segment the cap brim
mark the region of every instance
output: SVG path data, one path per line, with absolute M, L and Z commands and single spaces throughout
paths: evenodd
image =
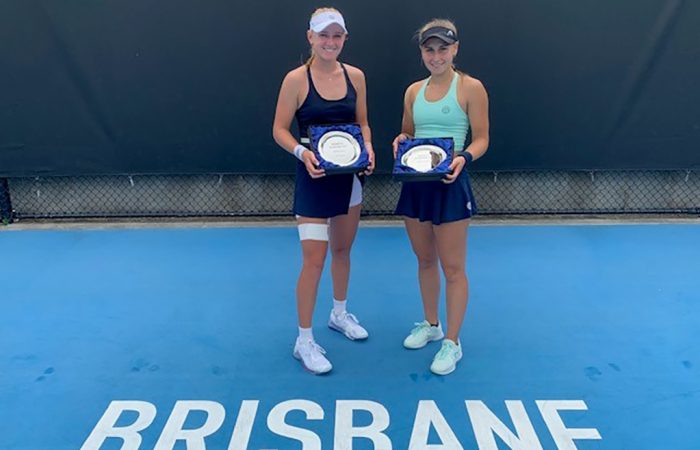
M 329 20 L 331 21 L 322 22 L 318 24 L 311 30 L 317 33 L 318 33 L 324 30 L 328 27 L 333 24 L 337 24 L 338 25 L 342 28 L 345 33 L 347 33 L 347 30 L 343 24 L 338 22 L 334 20 Z
M 439 32 L 435 32 L 433 33 L 429 33 L 422 36 L 421 35 L 420 45 L 422 45 L 428 40 L 431 38 L 436 38 L 448 44 L 452 44 L 458 41 L 457 40 L 457 39 L 446 36 L 443 34 Z

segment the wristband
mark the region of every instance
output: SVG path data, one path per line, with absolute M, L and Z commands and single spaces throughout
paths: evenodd
M 472 154 L 469 152 L 465 151 L 461 151 L 459 152 L 455 152 L 455 157 L 459 157 L 460 156 L 465 158 L 467 164 L 471 163 L 472 162 L 474 158 Z
M 296 145 L 293 151 L 294 156 L 298 159 L 303 162 L 303 153 L 308 150 L 307 148 L 302 145 L 298 144 L 299 145 Z

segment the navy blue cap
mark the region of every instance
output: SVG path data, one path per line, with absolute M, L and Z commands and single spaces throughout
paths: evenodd
M 448 44 L 452 44 L 458 41 L 457 33 L 452 29 L 440 26 L 436 26 L 428 29 L 421 33 L 419 37 L 419 44 L 422 45 L 429 39 L 434 37 L 439 39 Z

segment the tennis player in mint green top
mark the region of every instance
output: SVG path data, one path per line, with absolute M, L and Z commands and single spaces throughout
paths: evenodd
M 459 103 L 457 95 L 457 88 L 460 81 L 460 74 L 453 70 L 454 75 L 446 95 L 437 101 L 428 101 L 425 97 L 426 88 L 430 79 L 423 81 L 413 103 L 412 112 L 416 138 L 447 137 L 453 137 L 455 150 L 462 150 L 469 127 L 469 118 Z
M 394 158 L 399 142 L 412 137 L 425 138 L 452 137 L 455 144 L 455 156 L 451 165 L 451 174 L 441 181 L 404 182 L 395 213 L 403 216 L 410 241 L 418 262 L 418 274 L 425 319 L 416 324 L 404 341 L 404 346 L 409 349 L 422 348 L 430 342 L 444 339 L 429 369 L 437 374 L 446 375 L 455 370 L 462 353 L 459 335 L 466 311 L 468 296 L 468 283 L 466 272 L 467 231 L 470 217 L 476 213 L 476 205 L 466 169 L 468 165 L 486 152 L 489 142 L 488 100 L 486 92 L 480 81 L 455 69 L 453 64 L 459 45 L 456 28 L 451 21 L 436 19 L 423 26 L 419 32 L 419 42 L 423 64 L 431 74 L 428 78 L 414 83 L 406 89 L 401 133 L 393 140 Z M 445 334 L 438 319 L 440 284 L 440 266 L 446 279 L 447 327 Z M 467 144 L 466 139 L 471 127 L 471 140 Z

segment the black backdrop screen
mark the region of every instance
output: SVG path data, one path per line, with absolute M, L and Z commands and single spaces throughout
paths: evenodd
M 305 59 L 308 51 L 305 35 L 309 15 L 318 4 L 307 1 L 175 0 L 68 1 L 3 0 L 0 9 L 0 176 L 137 173 L 290 173 L 294 160 L 275 145 L 270 133 L 277 93 L 284 74 Z M 381 173 L 390 169 L 390 143 L 400 126 L 403 91 L 410 82 L 426 76 L 412 33 L 431 17 L 449 17 L 457 23 L 461 39 L 458 67 L 483 81 L 491 97 L 491 150 L 475 167 L 486 170 L 700 168 L 700 2 L 676 0 L 596 0 L 569 3 L 556 0 L 444 1 L 436 3 L 411 0 L 342 0 L 334 3 L 345 15 L 350 34 L 342 59 L 363 69 L 367 77 L 370 120 Z

